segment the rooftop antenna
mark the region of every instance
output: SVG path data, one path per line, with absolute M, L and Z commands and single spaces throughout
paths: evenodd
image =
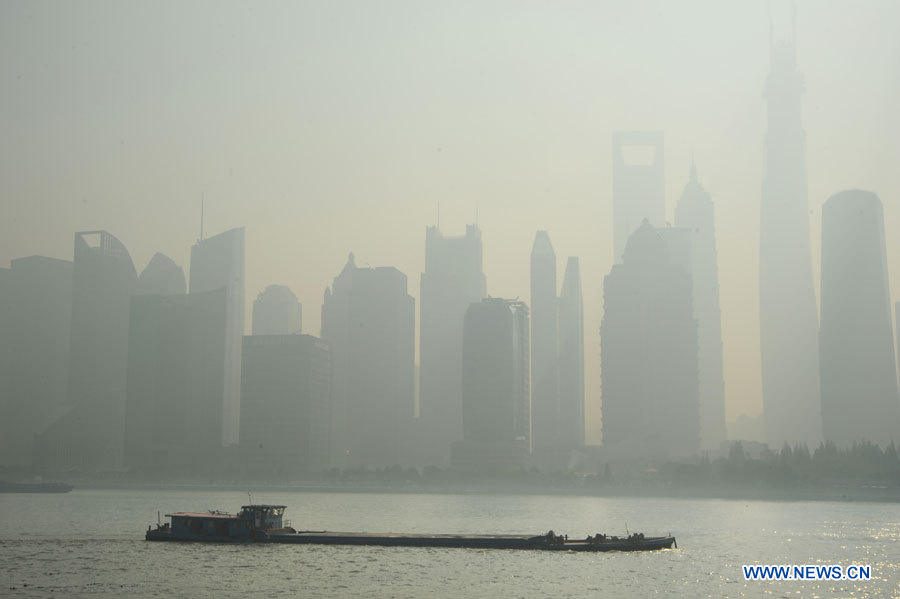
M 203 236 L 204 214 L 204 192 L 201 192 L 201 208 L 200 231 L 200 241 L 202 241 L 204 237 Z
M 440 230 L 440 203 L 438 200 L 437 205 L 437 229 Z
M 796 1 L 792 0 L 791 5 L 791 29 L 792 39 L 791 41 L 794 52 L 796 52 L 796 32 L 797 10 Z
M 249 490 L 248 491 L 248 500 L 250 505 L 252 505 L 252 496 Z

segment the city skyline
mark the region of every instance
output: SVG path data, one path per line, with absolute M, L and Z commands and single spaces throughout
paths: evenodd
M 2 0 L 0 6 L 0 514 L 0 560 L 11 594 L 116 597 L 204 595 L 423 597 L 700 595 L 893 596 L 900 588 L 900 283 L 900 0 L 512 0 L 429 2 L 410 0 L 159 0 Z
M 642 20 L 638 8 L 604 6 L 565 16 L 531 5 L 516 12 L 520 21 L 510 29 L 510 43 L 527 50 L 540 67 L 557 67 L 562 56 L 579 56 L 562 69 L 533 71 L 487 34 L 494 28 L 469 25 L 467 7 L 444 8 L 439 17 L 469 28 L 485 51 L 481 56 L 454 46 L 460 70 L 438 90 L 459 100 L 458 85 L 478 92 L 454 106 L 416 85 L 410 90 L 423 104 L 451 111 L 453 127 L 434 125 L 430 111 L 416 108 L 374 83 L 420 74 L 419 65 L 402 62 L 378 13 L 359 8 L 383 27 L 371 38 L 307 36 L 311 50 L 340 50 L 333 59 L 347 71 L 319 95 L 306 93 L 324 75 L 306 69 L 307 79 L 275 79 L 229 53 L 230 66 L 209 52 L 165 78 L 159 69 L 179 56 L 176 45 L 152 60 L 141 50 L 148 40 L 141 33 L 121 56 L 97 58 L 96 26 L 81 17 L 64 20 L 69 7 L 50 17 L 41 6 L 6 5 L 0 69 L 12 83 L 4 102 L 15 144 L 6 147 L 3 164 L 4 204 L 12 216 L 1 223 L 0 263 L 35 254 L 71 260 L 71 231 L 104 228 L 118 235 L 141 270 L 157 250 L 187 266 L 190 242 L 198 236 L 201 198 L 205 197 L 207 231 L 247 226 L 247 302 L 271 283 L 287 284 L 307 306 L 318 306 L 322 290 L 351 248 L 375 264 L 392 264 L 410 276 L 410 294 L 419 301 L 417 273 L 424 272 L 420 228 L 437 223 L 438 202 L 442 229 L 455 232 L 476 219 L 484 234 L 484 271 L 494 289 L 506 296 L 528 298 L 527 252 L 535 229 L 547 229 L 553 239 L 569 239 L 565 252 L 581 256 L 585 312 L 586 399 L 590 442 L 599 442 L 599 339 L 601 276 L 611 267 L 611 132 L 631 128 L 665 131 L 667 218 L 693 152 L 702 168 L 705 188 L 715 197 L 719 258 L 728 419 L 761 412 L 754 275 L 765 106 L 763 96 L 770 36 L 766 2 L 748 2 L 726 8 L 697 2 L 674 7 L 655 5 L 657 17 Z M 822 202 L 841 188 L 870 188 L 884 198 L 888 267 L 898 281 L 900 265 L 891 244 L 900 229 L 900 213 L 892 209 L 900 184 L 896 171 L 898 122 L 890 117 L 900 86 L 890 67 L 899 43 L 888 32 L 896 6 L 872 3 L 842 8 L 799 4 L 796 49 L 807 87 L 803 109 L 806 132 L 813 278 L 817 295 Z M 639 25 L 660 39 L 682 45 L 672 56 L 616 53 L 627 77 L 605 61 L 611 50 L 634 48 L 615 30 Z M 273 24 L 270 47 L 261 43 L 253 27 L 241 30 L 248 54 L 297 74 L 273 49 L 291 58 L 295 33 Z M 248 17 L 237 5 L 226 5 L 206 34 L 217 48 L 241 18 L 258 25 L 273 23 L 265 12 Z M 403 28 L 401 38 L 420 44 L 425 65 L 444 67 L 443 46 Z M 55 35 L 75 50 L 40 69 L 40 41 Z M 114 11 L 111 41 L 135 34 L 135 18 Z M 392 139 L 376 113 L 421 126 Z M 146 15 L 147 30 L 183 31 L 171 15 Z M 199 106 L 219 106 L 185 129 L 180 115 Z M 266 101 L 236 91 L 251 70 L 248 81 L 270 92 Z M 137 89 L 156 89 L 150 101 L 133 96 L 111 75 L 116 72 Z M 525 24 L 546 21 L 547 43 L 537 44 Z M 434 18 L 416 13 L 412 20 L 425 32 L 442 31 Z M 525 93 L 536 74 L 544 75 L 555 91 Z M 790 22 L 775 5 L 775 38 L 784 39 Z M 313 24 L 340 8 L 297 13 Z M 490 25 L 501 21 L 507 14 L 501 5 L 483 16 Z M 340 97 L 341 113 L 324 111 L 325 97 Z M 483 86 L 483 74 L 505 71 L 496 86 Z M 318 310 L 312 308 L 304 330 L 318 331 Z M 358 174 L 346 183 L 334 182 L 337 168 Z M 322 116 L 320 127 L 298 118 L 308 113 Z M 510 144 L 512 131 L 537 145 Z M 60 93 L 44 94 L 50 81 L 61 81 Z M 38 29 L 17 28 L 32 13 Z M 198 84 L 189 80 L 198 72 L 214 73 Z M 78 11 L 90 14 L 100 6 L 86 3 Z M 275 114 L 284 128 L 258 115 Z M 709 48 L 717 48 L 722 59 L 708 59 Z M 96 84 L 101 102 L 83 85 Z M 351 97 L 371 97 L 370 108 Z M 185 23 L 199 16 L 188 7 Z M 38 147 L 51 152 L 39 161 Z M 167 231 L 162 240 L 147 232 Z M 870 31 L 864 39 L 849 32 Z

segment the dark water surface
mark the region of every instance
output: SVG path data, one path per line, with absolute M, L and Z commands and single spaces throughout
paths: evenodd
M 680 549 L 660 552 L 603 554 L 459 549 L 148 543 L 142 536 L 158 512 L 220 510 L 235 511 L 248 500 L 247 493 L 223 491 L 77 489 L 69 494 L 0 494 L 0 597 L 649 597 L 657 595 L 687 597 L 900 597 L 900 508 L 897 504 L 850 502 L 776 502 L 703 499 L 607 498 L 556 496 L 280 492 L 254 492 L 253 502 L 288 504 L 286 516 L 296 528 L 378 532 L 465 533 L 542 533 L 550 530 L 580 537 L 599 532 L 624 535 L 625 527 L 651 535 L 673 533 Z M 743 564 L 870 564 L 872 581 L 745 581 L 741 568 Z

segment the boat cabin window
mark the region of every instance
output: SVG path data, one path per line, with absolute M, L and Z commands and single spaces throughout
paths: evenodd
M 283 522 L 282 517 L 286 506 L 272 505 L 250 505 L 248 506 L 242 506 L 242 510 L 240 514 L 241 519 L 251 522 L 251 527 L 264 529 L 275 528 L 281 528 Z

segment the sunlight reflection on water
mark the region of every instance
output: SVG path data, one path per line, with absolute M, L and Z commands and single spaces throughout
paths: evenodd
M 294 526 L 319 529 L 384 532 L 542 533 L 549 529 L 575 537 L 602 532 L 622 535 L 626 529 L 652 534 L 672 533 L 678 538 L 679 550 L 632 554 L 601 554 L 453 549 L 267 545 L 159 544 L 143 542 L 143 533 L 159 511 L 223 509 L 233 511 L 246 502 L 246 493 L 223 491 L 76 490 L 66 495 L 0 495 L 0 596 L 178 597 L 269 596 L 365 597 L 475 596 L 576 597 L 591 595 L 642 597 L 658 592 L 678 596 L 741 597 L 770 596 L 833 596 L 882 597 L 900 594 L 900 512 L 895 504 L 819 502 L 775 502 L 703 499 L 611 498 L 556 496 L 270 492 L 253 494 L 256 502 L 285 503 Z M 858 582 L 753 582 L 743 580 L 742 564 L 871 564 L 873 580 Z

